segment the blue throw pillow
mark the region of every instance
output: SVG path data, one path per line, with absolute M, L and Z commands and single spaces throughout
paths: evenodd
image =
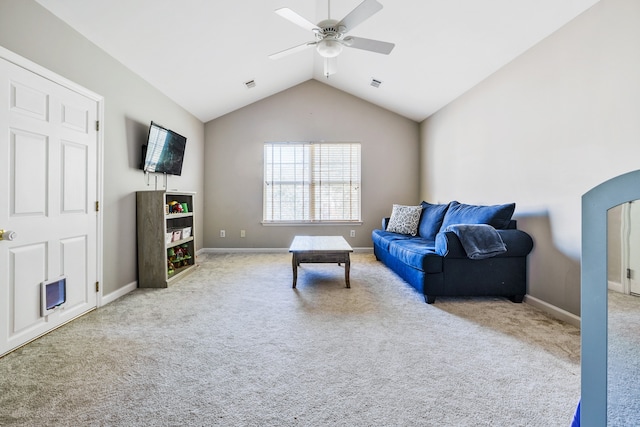
M 418 228 L 418 232 L 419 236 L 425 239 L 433 241 L 440 229 L 448 207 L 448 204 L 433 204 L 423 201 L 421 204 L 422 208 L 422 212 Z
M 507 227 L 515 210 L 515 203 L 487 206 L 462 204 L 456 201 L 452 201 L 449 205 L 439 231 L 444 231 L 448 226 L 458 224 L 487 224 L 492 226 L 497 229 L 503 229 Z

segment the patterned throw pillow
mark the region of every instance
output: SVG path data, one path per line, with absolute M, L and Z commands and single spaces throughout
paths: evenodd
M 419 221 L 422 210 L 422 206 L 407 206 L 394 204 L 393 207 L 391 216 L 386 231 L 415 236 L 417 235 Z

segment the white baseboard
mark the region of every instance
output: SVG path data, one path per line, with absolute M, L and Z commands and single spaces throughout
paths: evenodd
M 204 248 L 196 252 L 197 254 L 206 253 L 286 253 L 290 252 L 288 248 Z M 357 247 L 353 249 L 354 253 L 373 253 L 373 247 Z
M 553 317 L 577 327 L 580 328 L 581 324 L 581 318 L 578 316 L 548 303 L 537 298 L 531 296 L 527 294 L 524 299 L 524 302 L 542 310 L 547 313 Z
M 100 307 L 114 301 L 127 293 L 131 292 L 137 288 L 137 283 L 135 281 L 131 283 L 120 288 L 115 291 L 101 297 L 99 302 L 98 307 Z
M 355 247 L 357 248 L 352 248 L 354 249 L 354 253 L 373 253 L 373 247 Z
M 609 280 L 608 283 L 608 289 L 617 292 L 622 293 L 626 293 L 624 287 L 623 283 L 613 281 Z
M 287 253 L 289 248 L 203 248 L 197 252 L 198 254 L 205 253 Z

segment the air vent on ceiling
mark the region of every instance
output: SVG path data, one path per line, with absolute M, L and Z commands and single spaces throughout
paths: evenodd
M 376 88 L 378 88 L 382 83 L 381 81 L 376 79 L 372 79 L 370 85 Z
M 256 84 L 254 80 L 251 80 L 244 83 L 247 89 L 253 88 L 257 85 Z

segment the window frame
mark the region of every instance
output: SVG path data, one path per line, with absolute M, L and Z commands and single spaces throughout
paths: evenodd
M 263 147 L 263 207 L 262 224 L 268 226 L 294 225 L 298 226 L 317 225 L 335 225 L 346 224 L 353 225 L 362 224 L 362 143 L 352 141 L 293 141 L 285 142 L 264 142 Z M 268 208 L 273 209 L 274 196 L 268 186 L 282 184 L 294 186 L 299 186 L 302 191 L 302 196 L 307 198 L 301 209 L 303 215 L 294 214 L 294 219 L 283 219 L 282 211 L 277 215 L 279 219 L 267 214 Z M 276 147 L 295 147 L 303 151 L 302 157 L 299 162 L 294 164 L 301 167 L 300 174 L 290 181 L 274 179 L 275 164 L 269 156 L 268 150 L 274 151 Z M 324 148 L 337 145 L 348 147 L 349 157 L 343 156 L 336 163 L 349 163 L 351 167 L 342 169 L 342 173 L 347 170 L 346 177 L 348 181 L 337 181 L 330 176 L 329 183 L 323 182 L 317 173 L 321 164 L 326 163 L 327 155 L 321 156 L 322 162 L 318 161 L 318 154 Z M 322 190 L 331 187 L 333 182 L 337 188 L 341 186 L 349 192 L 351 196 L 339 199 L 339 203 L 348 203 L 349 207 L 341 209 L 352 213 L 339 219 L 331 219 L 331 215 L 335 215 L 336 211 L 322 209 L 323 200 L 317 201 L 317 195 Z M 322 212 L 330 217 L 324 218 Z M 280 198 L 275 203 L 281 203 Z M 304 169 L 305 163 L 308 169 Z M 296 192 L 295 188 L 292 193 Z

